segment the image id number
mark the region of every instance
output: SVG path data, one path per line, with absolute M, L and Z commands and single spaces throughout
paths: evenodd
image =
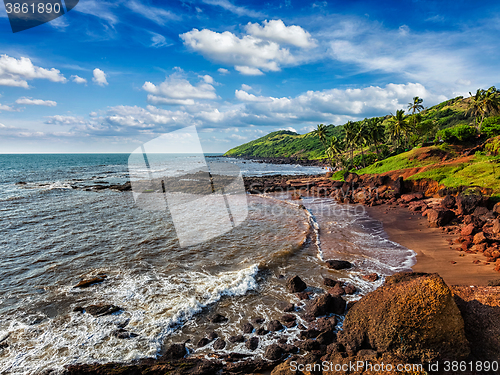
M 21 3 L 5 3 L 7 14 L 13 13 L 16 14 L 24 13 L 22 14 L 31 13 L 36 13 L 40 14 L 47 13 L 55 13 L 57 14 L 61 12 L 61 7 L 59 3 L 51 4 L 53 3 L 40 3 L 36 4 L 32 3 L 33 4 Z

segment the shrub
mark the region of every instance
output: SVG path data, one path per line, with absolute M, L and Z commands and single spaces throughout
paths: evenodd
M 476 135 L 476 129 L 469 125 L 461 124 L 463 125 L 458 125 L 450 128 L 446 128 L 441 130 L 437 132 L 435 142 L 437 142 L 441 140 L 445 142 L 450 143 L 464 142 L 469 140 Z
M 485 146 L 485 150 L 491 155 L 499 155 L 500 151 L 500 137 L 498 137 L 491 139 Z
M 492 117 L 486 118 L 483 122 L 481 132 L 486 135 L 490 138 L 495 136 L 500 135 L 500 116 L 495 116 L 497 117 Z

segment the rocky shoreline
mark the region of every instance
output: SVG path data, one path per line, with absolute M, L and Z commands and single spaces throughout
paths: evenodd
M 216 156 L 219 157 L 228 157 L 237 159 L 248 160 L 259 163 L 278 164 L 294 164 L 304 166 L 313 166 L 324 167 L 328 166 L 328 159 L 319 159 L 313 160 L 295 157 L 267 157 L 245 156 Z

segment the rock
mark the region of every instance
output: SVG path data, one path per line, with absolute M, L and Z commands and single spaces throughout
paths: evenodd
M 304 341 L 298 343 L 299 348 L 305 351 L 309 351 L 318 350 L 320 347 L 320 343 L 313 339 L 308 339 Z
M 299 276 L 295 276 L 291 277 L 287 280 L 286 284 L 286 288 L 289 293 L 296 293 L 304 291 L 307 287 L 307 285 L 301 280 Z
M 274 361 L 281 359 L 284 353 L 282 348 L 277 344 L 273 343 L 267 347 L 264 354 L 264 358 Z
M 330 313 L 341 315 L 344 313 L 346 304 L 345 300 L 340 297 L 334 297 L 327 293 L 317 297 L 312 301 L 309 302 L 306 307 L 306 312 L 311 315 L 315 317 L 321 316 Z
M 486 238 L 483 232 L 479 232 L 475 235 L 474 236 L 473 243 L 477 245 L 478 244 L 482 244 L 480 243 L 486 242 Z
M 92 285 L 103 282 L 108 277 L 105 275 L 99 275 L 97 276 L 87 280 L 83 280 L 78 283 L 78 284 L 73 287 L 75 288 L 86 288 L 91 286 Z
M 261 336 L 265 335 L 269 333 L 269 330 L 268 330 L 263 327 L 259 327 L 256 331 L 256 334 L 260 336 Z
M 310 295 L 310 293 L 304 292 L 299 292 L 301 293 L 297 293 L 297 297 L 301 300 L 308 300 Z
M 245 323 L 243 326 L 243 333 L 246 334 L 251 334 L 253 332 L 254 328 L 254 326 L 250 323 Z
M 113 332 L 112 331 L 112 335 L 120 339 L 127 339 L 134 338 L 138 336 L 138 334 L 133 333 L 126 330 L 122 328 L 121 328 L 117 330 Z
M 257 337 L 251 337 L 245 344 L 245 345 L 247 348 L 248 349 L 253 351 L 253 350 L 257 349 L 259 342 L 259 338 Z
M 328 290 L 328 293 L 333 296 L 335 297 L 339 297 L 345 294 L 346 294 L 344 288 L 342 288 L 340 284 L 338 284 Z
M 223 339 L 219 338 L 214 342 L 213 347 L 216 350 L 221 350 L 225 348 L 226 344 L 226 343 Z
M 320 332 L 329 331 L 333 331 L 337 323 L 337 320 L 335 316 L 330 316 L 332 317 L 323 317 L 316 320 L 309 325 L 309 329 L 314 329 Z
M 475 225 L 471 223 L 461 229 L 461 235 L 464 236 L 469 236 L 473 234 L 476 230 Z
M 358 175 L 355 173 L 346 172 L 344 175 L 344 181 L 349 184 L 356 183 L 359 181 L 359 175 Z
M 340 282 L 330 278 L 324 278 L 323 281 L 323 285 L 331 287 L 333 287 L 338 284 L 340 284 Z
M 303 373 L 299 372 L 298 369 L 290 364 L 290 359 L 286 362 L 282 363 L 277 366 L 272 370 L 271 375 L 298 375 Z
M 167 359 L 168 360 L 175 360 L 183 358 L 187 353 L 187 351 L 184 343 L 182 344 L 178 343 L 180 344 L 173 344 L 168 348 L 163 356 L 163 358 Z
M 211 340 L 207 338 L 203 338 L 199 340 L 196 345 L 198 349 L 199 348 L 203 347 L 209 344 L 212 340 Z
M 285 312 L 291 312 L 295 310 L 295 305 L 292 303 L 288 304 L 283 310 Z
M 228 339 L 228 341 L 232 343 L 236 343 L 236 342 L 240 343 L 245 341 L 245 339 L 243 335 L 236 335 L 234 336 L 230 336 Z
M 217 333 L 213 331 L 214 332 L 212 332 L 208 335 L 208 339 L 211 341 L 216 340 L 214 339 L 218 338 L 218 334 Z
M 357 289 L 356 287 L 350 284 L 347 284 L 344 288 L 346 294 L 348 294 L 348 295 L 356 293 Z
M 467 215 L 473 213 L 477 206 L 481 205 L 483 201 L 483 197 L 479 195 L 472 194 L 468 195 L 463 195 L 461 194 L 456 197 L 457 211 L 459 215 Z
M 482 216 L 487 215 L 491 212 L 485 207 L 476 207 L 472 214 L 475 216 Z
M 273 320 L 268 324 L 267 329 L 272 332 L 279 331 L 285 328 L 283 326 L 278 320 Z
M 379 278 L 378 274 L 374 273 L 370 273 L 372 274 L 364 275 L 362 277 L 363 279 L 370 282 L 374 282 L 378 280 Z
M 265 322 L 265 319 L 262 317 L 255 317 L 257 318 L 253 318 L 252 321 L 253 323 L 257 324 L 261 324 Z
M 350 262 L 343 260 L 326 260 L 325 262 L 328 268 L 332 269 L 337 270 L 347 269 L 352 267 L 352 265 Z
M 399 177 L 394 181 L 393 186 L 394 194 L 398 196 L 404 193 L 404 182 L 403 177 Z
M 211 323 L 224 323 L 228 321 L 228 318 L 218 313 L 216 313 L 214 314 L 208 318 Z
M 492 233 L 497 234 L 499 234 L 500 232 L 500 220 L 497 219 L 493 221 L 492 229 Z
M 84 307 L 78 306 L 74 308 L 73 311 L 73 312 L 77 312 L 84 313 L 85 309 Z
M 500 202 L 496 203 L 493 207 L 492 212 L 497 215 L 500 214 Z
M 113 305 L 92 305 L 85 308 L 85 311 L 90 314 L 97 317 L 108 315 L 110 315 L 116 312 L 121 311 L 121 308 Z
M 419 192 L 416 193 L 406 194 L 401 195 L 401 200 L 406 203 L 408 203 L 419 200 L 423 199 L 424 197 L 423 193 Z
M 453 211 L 444 209 L 443 210 L 431 209 L 426 211 L 429 224 L 430 227 L 439 227 L 443 226 L 447 224 L 452 220 L 454 219 L 455 215 Z
M 384 353 L 391 351 L 395 353 L 404 354 L 405 360 L 428 361 L 444 358 L 456 360 L 465 359 L 469 354 L 469 345 L 464 333 L 464 322 L 450 290 L 439 275 L 435 274 L 413 273 L 400 273 L 387 277 L 384 285 L 376 290 L 367 294 L 348 311 L 343 324 L 343 331 L 339 333 L 338 341 L 350 350 L 371 349 Z
M 450 195 L 446 195 L 442 200 L 441 202 L 441 206 L 448 209 L 452 209 L 455 207 L 456 203 L 455 197 Z
M 295 322 L 297 318 L 295 315 L 291 314 L 284 314 L 283 316 L 282 314 L 281 320 L 286 323 L 293 322 Z

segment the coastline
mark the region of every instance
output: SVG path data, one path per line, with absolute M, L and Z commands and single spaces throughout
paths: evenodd
M 390 240 L 416 252 L 417 263 L 412 268 L 414 272 L 438 273 L 448 285 L 465 285 L 486 286 L 490 280 L 500 278 L 500 274 L 492 269 L 492 265 L 478 264 L 473 264 L 473 260 L 482 260 L 483 257 L 477 254 L 468 254 L 455 250 L 456 244 L 451 245 L 449 241 L 453 240 L 454 236 L 439 229 L 428 227 L 426 218 L 422 216 L 420 212 L 411 212 L 406 208 L 381 205 L 372 207 L 365 207 L 369 216 L 381 222 L 386 233 Z

